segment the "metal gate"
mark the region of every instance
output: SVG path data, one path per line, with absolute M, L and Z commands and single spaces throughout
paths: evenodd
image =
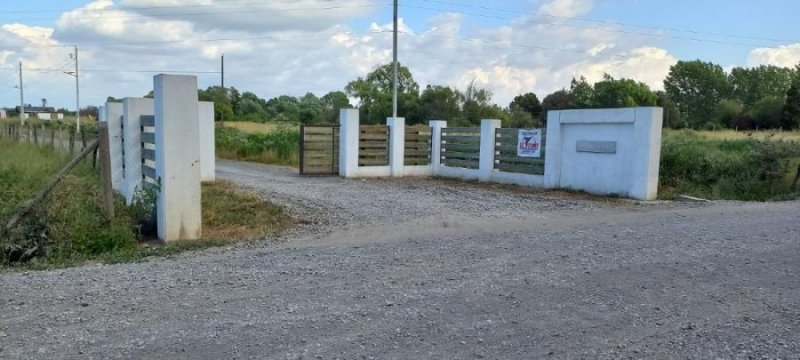
M 301 125 L 300 130 L 300 149 L 299 163 L 300 175 L 339 175 L 339 126 L 335 125 L 319 126 L 309 126 Z

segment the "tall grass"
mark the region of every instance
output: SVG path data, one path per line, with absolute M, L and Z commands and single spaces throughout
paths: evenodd
M 226 159 L 249 161 L 268 164 L 293 165 L 298 165 L 298 149 L 300 138 L 299 130 L 295 127 L 282 126 L 269 133 L 264 134 L 258 133 L 246 133 L 237 129 L 228 127 L 216 129 L 216 149 L 218 157 Z
M 665 134 L 662 145 L 660 180 L 662 196 L 668 198 L 680 193 L 715 199 L 748 200 L 758 201 L 791 198 L 795 197 L 790 188 L 792 180 L 800 163 L 800 142 L 794 141 L 779 140 L 774 137 L 758 139 L 753 137 L 734 140 L 717 139 L 692 131 L 674 131 Z

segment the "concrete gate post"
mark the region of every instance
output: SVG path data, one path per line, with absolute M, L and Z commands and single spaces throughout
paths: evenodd
M 110 148 L 111 166 L 112 188 L 117 191 L 121 191 L 124 187 L 125 176 L 124 172 L 123 145 L 122 123 L 123 109 L 123 103 L 109 102 L 104 106 L 105 114 L 104 119 L 108 126 L 109 144 Z
M 214 111 L 214 102 L 199 102 L 199 121 L 200 143 L 201 167 L 201 175 L 202 181 L 215 181 L 215 134 Z
M 356 177 L 358 172 L 359 132 L 359 109 L 340 109 L 340 127 L 339 131 L 340 137 L 339 145 L 340 149 L 339 160 L 339 174 L 343 177 Z
M 145 98 L 125 98 L 123 101 L 123 118 L 125 146 L 125 153 L 124 160 L 126 177 L 125 186 L 122 192 L 126 199 L 127 204 L 131 205 L 135 199 L 135 195 L 137 191 L 142 189 L 142 153 L 141 124 L 140 117 L 144 115 L 153 115 L 154 111 L 154 104 L 153 99 Z
M 494 163 L 496 139 L 495 138 L 495 130 L 501 127 L 501 120 L 491 119 L 482 119 L 481 124 L 480 149 L 479 170 L 479 181 L 487 182 L 492 180 L 492 176 L 494 171 Z
M 405 138 L 405 119 L 399 117 L 393 118 L 389 117 L 387 121 L 390 136 L 389 141 L 389 154 L 390 176 L 395 177 L 400 177 L 404 176 Z
M 157 202 L 157 213 L 158 235 L 163 241 L 192 240 L 200 239 L 202 234 L 201 201 L 201 163 L 200 158 L 198 104 L 197 80 L 196 76 L 184 76 L 160 74 L 154 77 L 154 99 L 156 154 L 156 174 L 159 185 L 159 192 Z
M 440 171 L 441 163 L 441 151 L 442 145 L 441 141 L 442 129 L 447 128 L 447 121 L 435 120 L 429 121 L 429 125 L 431 129 L 432 136 L 431 151 L 431 160 L 432 172 L 434 176 L 438 176 Z

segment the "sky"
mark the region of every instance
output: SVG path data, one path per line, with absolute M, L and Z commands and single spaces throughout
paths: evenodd
M 392 60 L 392 0 L 41 0 L 5 1 L 0 10 L 0 106 L 14 107 L 19 103 L 18 64 L 22 60 L 26 103 L 39 104 L 44 97 L 51 106 L 75 109 L 75 78 L 63 72 L 74 70 L 73 44 L 78 46 L 79 56 L 81 105 L 101 105 L 107 97 L 139 97 L 151 91 L 156 73 L 194 74 L 201 88 L 220 84 L 219 57 L 225 53 L 225 85 L 266 98 L 286 94 L 300 97 L 309 91 L 321 96 L 330 91 L 342 90 L 347 83 Z M 681 60 L 703 59 L 726 67 L 770 65 L 793 66 L 800 63 L 800 28 L 795 22 L 800 0 L 745 1 L 741 0 L 400 0 L 399 60 L 410 69 L 420 86 L 443 85 L 464 89 L 471 81 L 492 91 L 496 103 L 504 107 L 518 94 L 535 91 L 540 97 L 567 86 L 573 77 L 585 76 L 590 82 L 600 80 L 605 72 L 617 78 L 633 78 L 659 90 L 670 66 Z

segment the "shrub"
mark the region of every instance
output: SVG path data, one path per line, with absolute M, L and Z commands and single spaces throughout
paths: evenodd
M 267 134 L 248 134 L 233 128 L 216 128 L 216 144 L 218 155 L 224 158 L 239 160 L 253 161 L 272 164 L 281 164 L 285 165 L 296 164 L 300 137 L 299 130 L 288 126 L 281 126 Z

